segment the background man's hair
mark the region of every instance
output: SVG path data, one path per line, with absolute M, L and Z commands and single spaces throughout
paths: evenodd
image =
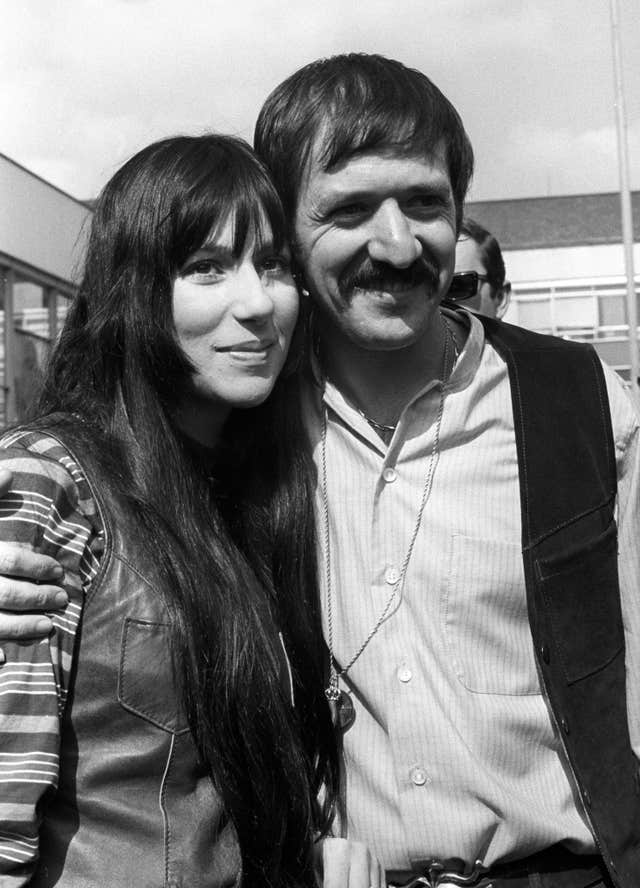
M 462 217 L 462 207 L 473 170 L 473 151 L 459 115 L 451 103 L 423 73 L 380 55 L 346 54 L 313 62 L 294 73 L 271 93 L 262 108 L 256 124 L 254 143 L 256 150 L 270 169 L 290 220 L 293 219 L 304 174 L 311 156 L 327 170 L 339 162 L 364 151 L 389 149 L 404 153 L 430 156 L 442 145 L 450 177 L 457 211 L 458 227 Z
M 482 259 L 489 281 L 494 287 L 499 288 L 504 286 L 506 274 L 505 266 L 499 242 L 488 230 L 470 217 L 464 217 L 460 230 L 460 238 L 469 238 L 476 242 L 480 250 Z

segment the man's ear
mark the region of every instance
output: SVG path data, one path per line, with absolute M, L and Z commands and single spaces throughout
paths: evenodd
M 504 316 L 508 308 L 510 302 L 511 288 L 510 282 L 505 281 L 504 285 L 498 290 L 495 299 L 496 318 L 500 319 Z

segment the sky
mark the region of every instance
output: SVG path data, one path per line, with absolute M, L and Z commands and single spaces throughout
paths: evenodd
M 117 167 L 146 143 L 174 133 L 229 132 L 251 140 L 254 122 L 263 100 L 280 81 L 310 60 L 343 52 L 377 52 L 424 71 L 458 108 L 474 146 L 477 166 L 470 197 L 477 200 L 614 191 L 619 187 L 614 101 L 615 95 L 609 0 L 366 0 L 112 0 L 0 0 L 3 37 L 0 55 L 0 151 L 80 200 L 93 198 Z M 617 0 L 631 186 L 640 190 L 640 21 L 635 0 Z

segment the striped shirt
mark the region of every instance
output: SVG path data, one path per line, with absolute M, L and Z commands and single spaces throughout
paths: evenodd
M 469 314 L 470 335 L 447 384 L 433 482 L 402 588 L 389 614 L 341 683 L 355 701 L 356 721 L 345 734 L 347 835 L 366 843 L 387 869 L 410 870 L 429 858 L 481 859 L 488 865 L 506 857 L 521 857 L 563 840 L 575 851 L 593 851 L 592 835 L 574 801 L 563 754 L 553 730 L 539 684 L 527 614 L 521 547 L 520 496 L 510 388 L 506 366 L 485 338 L 481 323 Z M 322 476 L 322 415 L 327 415 L 326 457 L 329 516 L 325 526 L 321 489 L 317 494 L 319 553 L 325 629 L 327 633 L 325 534 L 329 532 L 333 597 L 333 646 L 338 663 L 346 666 L 380 619 L 403 564 L 417 520 L 436 429 L 441 387 L 431 382 L 406 406 L 388 448 L 336 387 L 327 381 L 324 389 L 309 385 L 304 409 L 320 480 Z M 637 604 L 640 552 L 636 539 L 640 516 L 640 448 L 637 416 L 615 373 L 605 368 L 616 447 L 618 475 L 619 570 L 627 649 L 629 719 L 636 751 L 640 754 L 640 698 L 636 693 L 640 666 L 640 609 Z
M 34 871 L 38 857 L 38 832 L 46 799 L 58 787 L 60 722 L 66 704 L 76 633 L 82 613 L 83 594 L 97 572 L 104 542 L 88 484 L 78 466 L 58 441 L 43 434 L 22 431 L 6 435 L 0 441 L 0 466 L 14 472 L 11 492 L 0 499 L 0 538 L 48 555 L 60 562 L 65 570 L 63 585 L 69 597 L 66 609 L 46 614 L 52 619 L 54 627 L 49 637 L 33 642 L 3 642 L 6 660 L 0 671 L 0 879 L 2 887 L 27 884 Z

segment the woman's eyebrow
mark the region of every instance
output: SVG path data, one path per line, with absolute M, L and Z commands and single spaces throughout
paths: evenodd
M 202 244 L 198 249 L 194 250 L 191 254 L 193 256 L 203 253 L 207 253 L 209 255 L 230 256 L 234 255 L 234 250 L 231 244 L 219 244 L 221 243 L 211 242 Z

